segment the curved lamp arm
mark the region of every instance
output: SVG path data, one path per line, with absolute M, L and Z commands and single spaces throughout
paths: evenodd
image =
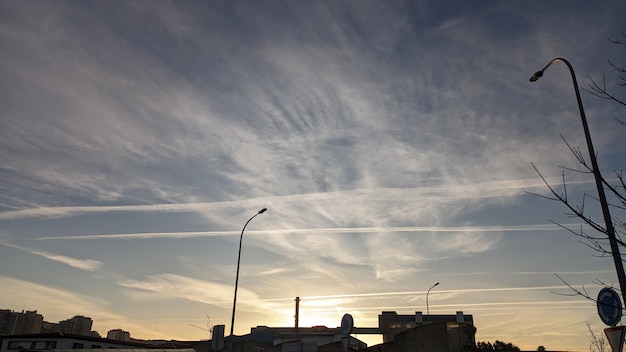
M 234 328 L 235 315 L 237 296 L 239 273 L 241 255 L 242 241 L 245 229 L 248 224 L 252 219 L 268 210 L 267 208 L 263 208 L 250 218 L 245 224 L 241 232 L 240 237 L 238 255 L 236 275 L 234 295 L 232 313 L 231 319 L 230 334 L 229 336 L 233 336 Z
M 429 316 L 429 312 L 428 297 L 431 290 L 435 287 L 439 285 L 439 282 L 437 282 L 428 289 L 426 296 L 426 301 L 427 313 L 427 317 Z

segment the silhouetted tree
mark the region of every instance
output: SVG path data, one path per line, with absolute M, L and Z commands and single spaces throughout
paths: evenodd
M 542 345 L 541 345 L 537 347 L 537 351 L 540 352 L 545 352 L 546 350 L 546 348 Z
M 505 342 L 497 340 L 493 343 L 487 342 L 483 342 L 479 341 L 476 345 L 476 351 L 484 352 L 501 351 L 520 351 L 519 347 L 509 342 Z
M 493 346 L 490 342 L 486 342 L 478 341 L 476 345 L 476 351 L 493 351 Z

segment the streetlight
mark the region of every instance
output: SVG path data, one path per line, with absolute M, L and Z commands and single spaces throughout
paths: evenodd
M 426 317 L 428 325 L 428 336 L 429 348 L 432 348 L 432 341 L 431 332 L 430 319 L 429 310 L 428 297 L 431 290 L 435 287 L 439 285 L 439 282 L 437 282 L 429 288 L 426 295 L 426 301 L 427 315 Z
M 602 179 L 596 159 L 596 157 L 591 138 L 577 82 L 573 68 L 569 62 L 563 58 L 555 58 L 548 63 L 542 70 L 536 72 L 528 81 L 534 82 L 543 76 L 543 72 L 551 65 L 555 62 L 560 61 L 566 64 L 571 74 L 583 127 L 592 165 L 592 169 L 605 222 L 608 238 L 610 243 L 611 251 L 614 261 L 619 282 L 623 300 L 625 299 L 626 287 L 626 279 L 622 261 L 618 246 L 614 229 L 607 201 L 602 183 Z
M 239 276 L 240 261 L 243 235 L 246 227 L 251 220 L 258 215 L 264 213 L 268 208 L 263 208 L 250 218 L 245 224 L 241 232 L 239 246 L 237 266 L 235 285 L 233 304 L 232 315 L 231 319 L 230 334 L 229 336 L 233 336 L 235 316 L 236 303 L 237 297 L 238 282 Z
M 430 292 L 432 288 L 437 287 L 435 286 L 439 285 L 439 282 L 436 283 L 428 289 L 426 297 L 427 316 L 429 320 L 429 312 L 428 297 Z

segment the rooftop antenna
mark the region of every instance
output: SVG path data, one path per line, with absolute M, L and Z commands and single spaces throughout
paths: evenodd
M 211 324 L 209 315 L 207 313 L 207 326 L 205 327 L 203 327 L 189 323 L 188 324 L 188 325 L 204 331 L 206 332 L 209 339 L 211 339 L 212 335 L 212 326 Z

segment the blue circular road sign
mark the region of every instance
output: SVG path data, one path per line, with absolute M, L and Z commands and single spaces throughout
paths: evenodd
M 601 289 L 598 295 L 597 302 L 597 307 L 598 313 L 601 319 L 606 325 L 611 326 L 616 326 L 621 319 L 622 311 L 622 307 L 621 300 L 618 294 L 611 288 L 606 287 Z

